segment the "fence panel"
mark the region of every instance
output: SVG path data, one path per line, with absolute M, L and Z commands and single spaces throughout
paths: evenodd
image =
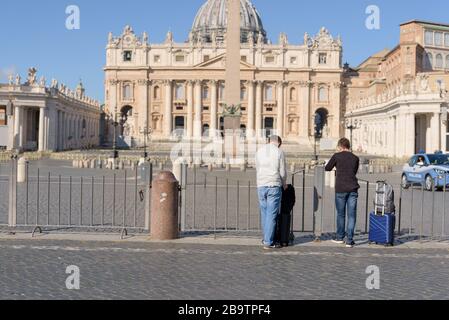
M 138 169 L 114 171 L 97 169 L 67 169 L 63 171 L 59 168 L 27 165 L 28 179 L 23 183 L 18 183 L 17 224 L 22 227 L 55 227 L 63 229 L 68 228 L 89 228 L 97 230 L 114 229 L 134 229 L 139 230 L 145 228 L 145 205 L 150 176 L 142 177 Z
M 6 163 L 0 163 L 0 225 L 8 225 L 9 200 L 9 187 L 11 171 L 11 166 Z

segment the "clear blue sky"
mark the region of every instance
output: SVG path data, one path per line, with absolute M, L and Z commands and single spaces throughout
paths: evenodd
M 157 43 L 163 41 L 168 30 L 172 30 L 176 41 L 182 41 L 186 39 L 196 13 L 204 0 L 70 0 L 3 0 L 1 6 L 0 30 L 2 30 L 2 44 L 0 52 L 0 81 L 5 82 L 9 72 L 19 72 L 24 78 L 28 67 L 35 66 L 48 80 L 55 78 L 74 88 L 81 77 L 86 87 L 87 94 L 98 99 L 103 99 L 103 69 L 105 58 L 105 48 L 109 30 L 116 35 L 120 34 L 126 24 L 132 25 L 135 31 L 140 34 L 144 31 L 149 32 L 150 42 Z M 449 23 L 449 2 L 445 0 L 338 0 L 253 0 L 261 15 L 269 37 L 276 43 L 280 32 L 286 32 L 291 43 L 302 43 L 304 32 L 315 35 L 322 26 L 326 26 L 332 34 L 342 36 L 344 47 L 344 60 L 353 65 L 357 65 L 370 55 L 385 48 L 392 48 L 397 44 L 399 36 L 399 24 L 412 19 L 432 20 L 438 22 Z M 78 5 L 81 12 L 81 29 L 70 31 L 65 28 L 66 15 L 65 10 L 68 5 Z M 376 5 L 380 8 L 381 30 L 368 30 L 365 26 L 366 15 L 365 10 L 368 5 Z

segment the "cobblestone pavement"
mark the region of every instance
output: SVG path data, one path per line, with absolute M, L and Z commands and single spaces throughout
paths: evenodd
M 449 250 L 425 250 L 401 249 L 353 248 L 296 247 L 266 252 L 259 247 L 139 243 L 54 241 L 49 240 L 22 241 L 18 240 L 0 240 L 0 299 L 160 299 L 164 300 L 179 299 L 235 299 L 239 300 L 268 299 L 410 299 L 449 299 Z M 66 268 L 74 264 L 80 268 L 80 290 L 67 290 L 66 285 Z M 380 290 L 367 290 L 366 285 L 366 268 L 372 265 L 378 266 L 380 270 Z

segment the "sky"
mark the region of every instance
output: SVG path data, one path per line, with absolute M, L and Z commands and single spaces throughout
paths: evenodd
M 197 11 L 206 0 L 73 0 L 2 0 L 0 15 L 1 44 L 0 57 L 0 82 L 6 82 L 8 73 L 20 73 L 24 79 L 30 66 L 38 68 L 38 77 L 45 76 L 48 84 L 53 77 L 74 89 L 81 78 L 85 86 L 87 95 L 103 101 L 104 91 L 103 87 L 104 79 L 105 48 L 110 30 L 116 36 L 120 35 L 125 25 L 130 24 L 136 33 L 148 32 L 151 44 L 163 42 L 167 31 L 171 30 L 174 34 L 175 41 L 182 42 L 186 40 Z M 445 0 L 314 0 L 310 1 L 296 0 L 252 0 L 260 14 L 269 38 L 276 44 L 281 31 L 286 33 L 290 43 L 302 44 L 305 32 L 315 35 L 324 25 L 334 37 L 341 34 L 344 51 L 344 62 L 348 62 L 351 66 L 356 66 L 373 54 L 385 48 L 393 48 L 399 41 L 399 24 L 414 19 L 427 20 L 449 24 L 449 1 Z M 66 29 L 66 7 L 76 4 L 80 11 L 80 30 L 70 30 Z M 380 28 L 372 31 L 366 27 L 366 8 L 372 5 L 379 7 Z

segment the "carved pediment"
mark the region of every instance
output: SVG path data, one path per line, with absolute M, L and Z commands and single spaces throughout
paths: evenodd
M 134 48 L 143 46 L 142 39 L 135 34 L 131 26 L 127 25 L 124 29 L 123 34 L 119 37 L 113 37 L 111 33 L 109 34 L 108 45 L 110 46 L 126 48 Z M 148 38 L 146 33 L 144 33 L 143 38 L 144 38 L 144 42 L 148 41 Z
M 227 55 L 223 54 L 204 62 L 197 65 L 193 68 L 204 69 L 225 69 L 226 67 L 226 56 Z M 256 68 L 255 66 L 243 61 L 240 61 L 240 68 L 243 70 L 255 70 Z
M 335 40 L 327 29 L 323 27 L 320 31 L 312 40 L 312 48 L 315 49 L 340 49 L 342 45 L 340 37 L 339 37 Z

